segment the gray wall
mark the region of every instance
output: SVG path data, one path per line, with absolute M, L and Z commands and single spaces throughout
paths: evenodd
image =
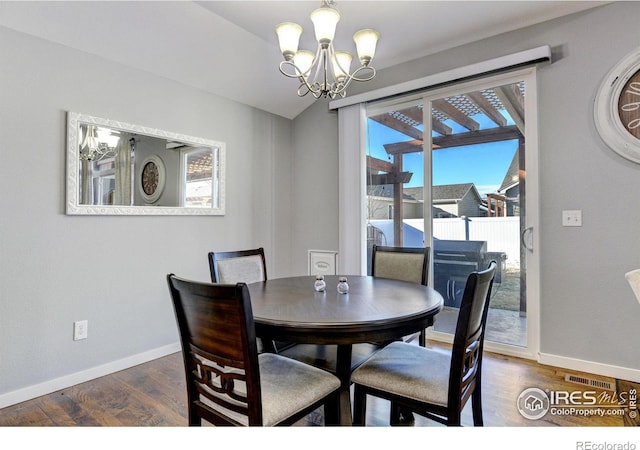
M 191 279 L 209 280 L 207 252 L 265 246 L 270 277 L 289 273 L 289 255 L 291 170 L 288 164 L 291 147 L 291 121 L 74 50 L 0 27 L 0 222 L 0 401 L 3 394 L 37 385 L 177 343 L 178 336 L 165 278 L 169 271 Z M 65 216 L 65 147 L 67 110 L 224 142 L 227 146 L 226 216 L 222 217 Z M 72 322 L 88 319 L 88 340 L 72 341 Z
M 299 275 L 307 274 L 307 257 L 309 249 L 338 251 L 338 147 L 337 112 L 328 112 L 328 103 L 323 100 L 315 103 L 293 121 L 293 172 L 295 191 L 292 201 L 293 205 L 291 247 L 292 270 Z
M 640 308 L 624 278 L 625 271 L 640 267 L 640 240 L 637 233 L 640 220 L 640 204 L 631 193 L 640 191 L 640 167 L 614 154 L 598 136 L 593 119 L 593 104 L 599 84 L 609 69 L 640 44 L 640 2 L 617 2 L 602 7 L 474 43 L 380 71 L 375 79 L 365 85 L 351 85 L 350 94 L 387 86 L 543 45 L 551 45 L 555 62 L 541 68 L 538 73 L 541 242 L 536 244 L 541 260 L 541 352 L 559 357 L 640 370 L 637 336 Z M 334 113 L 327 113 L 325 103 L 317 103 L 294 120 L 294 141 L 296 184 L 304 195 L 296 196 L 292 260 L 301 262 L 307 245 L 338 248 L 337 224 L 339 219 L 335 205 L 337 201 L 337 119 Z M 583 209 L 583 228 L 564 228 L 560 225 L 562 209 Z M 316 202 L 325 205 L 320 215 L 314 210 Z M 311 180 L 313 185 L 300 184 L 298 180 Z

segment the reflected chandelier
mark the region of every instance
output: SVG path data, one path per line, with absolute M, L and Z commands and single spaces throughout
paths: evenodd
M 379 35 L 377 31 L 370 29 L 364 29 L 356 32 L 353 37 L 361 65 L 354 72 L 350 73 L 352 54 L 345 51 L 334 51 L 333 41 L 337 24 L 341 17 L 333 0 L 323 0 L 320 7 L 312 12 L 310 17 L 314 25 L 316 39 L 319 44 L 315 54 L 307 50 L 298 50 L 299 40 L 303 30 L 301 26 L 295 23 L 287 22 L 278 24 L 276 27 L 280 48 L 285 60 L 278 65 L 281 73 L 288 77 L 297 78 L 300 82 L 298 89 L 298 96 L 302 97 L 310 93 L 317 99 L 321 97 L 345 97 L 348 85 L 353 81 L 368 81 L 374 78 L 376 72 L 374 68 L 369 66 L 374 56 Z
M 81 160 L 94 161 L 99 161 L 105 158 L 114 157 L 116 153 L 115 150 L 119 140 L 119 136 L 112 134 L 112 130 L 91 125 L 87 125 L 87 130 L 83 140 L 80 134 L 80 149 L 79 156 Z

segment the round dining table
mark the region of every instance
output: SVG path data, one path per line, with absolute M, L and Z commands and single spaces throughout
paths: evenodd
M 442 296 L 433 288 L 418 284 L 370 276 L 346 276 L 350 291 L 345 294 L 337 292 L 339 276 L 325 276 L 326 290 L 318 293 L 314 288 L 315 276 L 300 276 L 298 277 L 279 278 L 248 284 L 249 288 L 256 332 L 266 346 L 266 351 L 276 351 L 269 343 L 275 341 L 314 344 L 337 344 L 336 374 L 341 381 L 340 404 L 340 423 L 348 426 L 351 422 L 350 384 L 352 345 L 357 343 L 394 341 L 433 325 L 436 314 L 442 310 L 444 302 Z

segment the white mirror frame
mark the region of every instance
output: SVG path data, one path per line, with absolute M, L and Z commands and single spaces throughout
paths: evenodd
M 66 215 L 225 215 L 225 144 L 220 142 L 127 123 L 68 111 L 67 122 L 67 138 Z M 79 200 L 79 178 L 80 160 L 78 140 L 80 123 L 94 125 L 181 142 L 194 146 L 218 147 L 219 151 L 219 207 L 215 208 L 187 207 L 170 207 L 160 206 L 91 205 L 81 204 Z

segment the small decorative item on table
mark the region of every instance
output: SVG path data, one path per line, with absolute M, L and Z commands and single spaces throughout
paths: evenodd
M 339 280 L 339 284 L 338 282 L 337 289 L 338 293 L 343 294 L 347 294 L 349 291 L 349 286 L 347 282 L 347 278 L 345 277 L 340 277 Z
M 315 280 L 314 287 L 315 291 L 320 292 L 324 292 L 326 288 L 326 283 L 323 275 L 317 275 L 316 278 L 316 282 Z

